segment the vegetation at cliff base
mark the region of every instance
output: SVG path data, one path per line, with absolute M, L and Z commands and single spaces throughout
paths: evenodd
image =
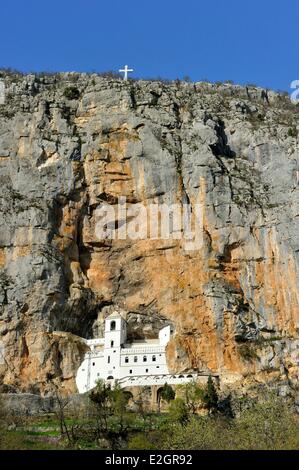
M 128 391 L 122 389 L 118 386 L 112 389 L 103 382 L 99 381 L 96 388 L 87 395 L 84 406 L 71 405 L 68 398 L 57 395 L 55 411 L 51 413 L 42 413 L 33 417 L 11 414 L 0 402 L 0 449 L 30 449 L 34 450 L 53 449 L 78 449 L 181 450 L 230 450 L 247 449 L 268 450 L 299 449 L 299 418 L 289 402 L 270 393 L 262 401 L 243 396 L 234 400 L 233 408 L 228 396 L 225 400 L 219 398 L 216 386 L 210 376 L 205 388 L 193 382 L 179 386 L 175 391 L 167 383 L 160 390 L 160 402 L 154 411 L 149 408 L 145 398 L 147 390 L 134 396 Z

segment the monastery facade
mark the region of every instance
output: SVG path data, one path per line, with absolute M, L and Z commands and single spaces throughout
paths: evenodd
M 126 322 L 118 312 L 114 312 L 105 319 L 105 331 L 104 338 L 85 340 L 90 349 L 85 355 L 84 359 L 78 370 L 76 378 L 76 382 L 79 393 L 84 393 L 95 387 L 97 380 L 101 379 L 112 384 L 117 381 L 121 387 L 131 386 L 164 385 L 165 383 L 174 384 L 183 383 L 195 379 L 198 374 L 189 374 L 171 375 L 168 370 L 166 358 L 166 346 L 171 337 L 172 331 L 171 326 L 167 326 L 160 330 L 158 338 L 153 340 L 134 341 L 133 343 L 126 343 L 127 339 Z

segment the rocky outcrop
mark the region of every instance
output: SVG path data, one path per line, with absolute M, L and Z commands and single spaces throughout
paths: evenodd
M 193 369 L 211 371 L 220 375 L 222 384 L 245 388 L 257 383 L 278 383 L 292 392 L 297 388 L 299 367 L 298 229 L 299 207 L 299 149 L 297 137 L 298 108 L 285 96 L 270 91 L 267 96 L 259 88 L 201 83 L 124 81 L 83 74 L 62 74 L 50 76 L 5 75 L 6 101 L 0 108 L 0 170 L 1 192 L 0 274 L 0 333 L 4 359 L 0 365 L 2 383 L 12 386 L 15 390 L 51 393 L 56 386 L 66 393 L 76 392 L 74 375 L 87 347 L 77 336 L 90 337 L 101 330 L 102 318 L 117 305 L 127 316 L 130 335 L 154 337 L 161 326 L 171 321 L 176 331 L 167 351 L 170 368 L 175 372 Z M 135 224 L 140 203 L 147 208 L 152 204 L 201 204 L 203 217 L 202 245 L 196 250 L 187 250 L 183 239 L 112 239 L 97 236 L 98 207 L 116 207 L 120 197 L 126 197 L 126 206 Z

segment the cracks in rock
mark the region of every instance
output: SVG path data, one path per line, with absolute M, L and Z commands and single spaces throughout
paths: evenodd
M 221 174 L 227 176 L 231 199 L 234 202 L 238 205 L 240 209 L 244 206 L 247 210 L 249 206 L 255 206 L 259 208 L 263 217 L 265 217 L 264 207 L 268 200 L 264 192 L 266 188 L 262 188 L 259 176 L 253 168 L 249 168 L 247 162 L 240 159 L 238 164 L 235 152 L 229 147 L 227 137 L 225 133 L 225 125 L 223 121 L 219 119 L 218 120 L 214 127 L 218 140 L 215 144 L 208 145 L 210 148 L 219 165 Z M 234 179 L 242 182 L 244 188 L 238 188 L 238 184 L 234 185 Z M 211 116 L 207 115 L 204 120 L 205 124 L 210 119 L 212 119 Z M 213 184 L 216 185 L 216 180 L 213 170 L 212 172 Z M 231 214 L 231 205 L 229 205 L 229 218 Z M 234 161 L 234 166 L 232 169 L 231 167 Z
M 63 357 L 59 349 L 59 347 L 58 343 L 55 342 L 53 345 L 53 349 L 54 349 L 52 353 L 52 358 L 54 366 L 54 376 L 58 376 L 62 377 L 63 376 L 63 372 L 61 366 L 61 362 L 62 364 Z
M 162 93 L 157 93 L 156 91 L 152 90 L 150 90 L 150 94 L 152 95 L 152 99 L 150 103 L 150 106 L 157 106 L 159 98 L 160 98 Z
M 246 209 L 255 206 L 259 208 L 263 217 L 265 217 L 265 213 L 264 208 L 269 198 L 261 190 L 261 185 L 257 175 L 254 175 L 253 169 L 238 166 L 236 161 L 234 168 L 229 168 L 222 159 L 222 156 L 214 154 L 216 159 L 219 164 L 222 174 L 227 176 L 231 200 L 238 206 L 240 210 L 244 207 Z M 234 185 L 234 180 L 241 181 L 245 188 L 240 188 Z M 231 214 L 231 205 L 229 205 L 229 218 Z M 214 176 L 213 177 L 214 186 L 216 183 Z M 261 200 L 258 197 L 260 194 Z
M 228 140 L 225 131 L 225 126 L 224 122 L 220 119 L 218 119 L 215 125 L 215 129 L 218 140 L 216 144 L 211 144 L 210 147 L 214 156 L 219 157 L 223 156 L 229 158 L 235 158 L 236 156 L 235 152 L 232 150 L 228 144 Z
M 137 103 L 135 95 L 134 83 L 133 85 L 129 84 L 131 85 L 129 89 L 129 95 L 131 103 L 131 106 L 129 106 L 133 109 L 137 109 Z
M 223 254 L 219 256 L 220 261 L 224 263 L 231 263 L 232 261 L 232 251 L 238 248 L 244 244 L 240 241 L 225 245 L 223 252 Z
M 211 253 L 212 249 L 212 237 L 210 233 L 206 227 L 203 227 L 204 234 L 205 234 L 207 239 L 208 243 L 207 242 L 208 249 Z
M 29 355 L 29 351 L 25 336 L 22 337 L 21 351 L 20 353 L 22 358 L 26 360 L 27 359 Z
M 175 160 L 177 171 L 179 183 L 181 187 L 182 195 L 182 203 L 183 207 L 185 205 L 190 208 L 190 213 L 192 213 L 192 206 L 190 202 L 190 198 L 187 191 L 184 181 L 182 171 L 182 157 L 183 159 L 182 141 L 181 137 L 178 133 L 178 144 L 179 150 L 175 155 Z M 174 103 L 175 111 L 177 122 L 177 129 L 181 128 L 182 122 L 180 114 L 180 109 L 177 103 Z

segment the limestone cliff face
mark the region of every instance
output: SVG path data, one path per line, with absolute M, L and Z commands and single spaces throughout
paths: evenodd
M 175 373 L 192 368 L 219 373 L 222 384 L 247 387 L 255 383 L 276 382 L 291 391 L 298 385 L 299 361 L 299 238 L 298 233 L 299 203 L 299 147 L 297 137 L 298 107 L 290 103 L 288 98 L 271 92 L 264 98 L 260 89 L 202 83 L 123 82 L 92 75 L 63 74 L 56 76 L 4 76 L 6 87 L 6 103 L 0 106 L 0 168 L 1 200 L 0 265 L 0 338 L 5 358 L 0 365 L 1 382 L 23 391 L 35 389 L 48 394 L 56 383 L 65 393 L 76 391 L 74 376 L 86 348 L 77 336 L 90 337 L 101 329 L 101 320 L 116 305 L 126 313 L 130 335 L 153 337 L 164 324 L 170 321 L 175 326 L 175 334 L 167 350 L 170 367 Z M 100 239 L 96 234 L 97 209 L 101 204 L 116 205 L 120 197 L 125 195 L 129 209 L 157 203 L 195 204 L 199 197 L 203 208 L 203 245 L 199 250 L 186 251 L 181 239 L 163 240 Z

